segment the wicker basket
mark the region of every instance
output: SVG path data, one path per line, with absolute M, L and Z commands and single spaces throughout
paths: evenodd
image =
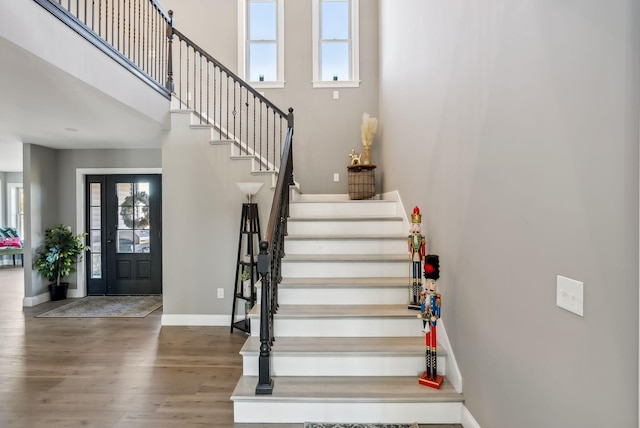
M 348 165 L 348 182 L 349 198 L 352 200 L 359 200 L 371 198 L 375 196 L 375 176 L 374 171 L 376 167 L 375 165 Z

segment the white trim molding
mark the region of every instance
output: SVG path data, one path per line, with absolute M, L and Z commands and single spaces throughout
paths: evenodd
M 447 350 L 447 358 L 446 377 L 458 393 L 462 393 L 462 377 L 450 342 L 448 336 L 443 319 L 441 317 L 437 325 L 438 331 L 438 342 Z
M 248 9 L 247 4 L 249 0 L 238 0 L 238 75 L 243 79 L 251 84 L 251 86 L 257 89 L 276 89 L 285 87 L 285 59 L 284 28 L 285 24 L 284 19 L 284 0 L 262 0 L 265 1 L 275 1 L 277 12 L 277 37 L 276 41 L 277 63 L 277 77 L 276 81 L 251 81 L 248 71 L 248 26 L 247 28 Z
M 466 406 L 463 405 L 461 413 L 461 423 L 464 428 L 481 428 L 480 424 L 477 422 Z
M 47 292 L 31 297 L 24 297 L 23 300 L 23 307 L 30 307 L 35 306 L 48 301 L 50 300 L 50 295 L 48 291 Z
M 321 29 L 321 4 L 323 0 L 313 0 L 312 7 L 312 65 L 313 69 L 312 84 L 313 88 L 355 88 L 359 87 L 361 82 L 359 78 L 359 0 L 349 0 L 350 31 L 349 40 L 349 45 L 350 53 L 349 62 L 350 74 L 349 79 L 345 80 L 330 81 L 322 80 L 321 71 L 321 58 L 320 43 L 321 39 L 320 35 Z
M 228 327 L 231 323 L 231 315 L 223 315 L 191 314 L 163 314 L 161 320 L 161 326 L 223 326 Z

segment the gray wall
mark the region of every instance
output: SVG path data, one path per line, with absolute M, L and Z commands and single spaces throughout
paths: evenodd
M 38 272 L 29 268 L 33 262 L 35 252 L 42 244 L 45 230 L 60 223 L 58 212 L 59 202 L 57 195 L 58 186 L 57 169 L 58 152 L 55 150 L 32 144 L 23 144 L 25 207 L 25 235 L 24 239 L 25 249 L 24 255 L 25 275 L 25 298 L 34 297 L 47 291 L 47 282 L 40 276 Z
M 360 126 L 362 114 L 366 112 L 375 117 L 378 109 L 378 2 L 373 0 L 361 0 L 360 5 L 360 78 L 362 82 L 359 88 L 340 88 L 338 101 L 333 99 L 333 91 L 338 88 L 312 88 L 312 0 L 285 0 L 285 89 L 260 89 L 268 98 L 285 111 L 290 107 L 295 108 L 295 178 L 304 193 L 347 193 L 346 167 L 349 163 L 348 153 L 354 148 L 361 153 Z M 223 0 L 160 0 L 164 8 L 174 10 L 175 26 L 233 71 L 237 73 L 238 55 L 237 1 Z M 380 164 L 380 152 L 374 139 L 372 154 L 374 163 Z M 333 183 L 333 172 L 340 173 L 341 182 Z M 380 182 L 381 169 L 377 177 Z
M 580 2 L 500 0 L 479 4 L 460 1 L 380 0 L 380 102 L 385 190 L 399 189 L 406 207 L 418 204 L 423 210 L 429 251 L 441 256 L 442 273 L 439 285 L 443 295 L 443 316 L 462 374 L 466 405 L 482 427 L 638 427 L 638 213 L 639 23 L 638 2 L 585 0 Z M 556 274 L 584 281 L 584 318 L 556 306 Z
M 200 325 L 214 324 L 226 325 L 232 308 L 233 287 L 237 256 L 240 219 L 242 204 L 246 199 L 234 183 L 241 182 L 261 182 L 265 183 L 255 199 L 258 205 L 263 235 L 273 193 L 270 188 L 271 176 L 262 174 L 254 176 L 250 174 L 250 162 L 243 160 L 233 160 L 229 159 L 230 149 L 228 145 L 216 146 L 210 144 L 210 130 L 191 130 L 187 124 L 188 118 L 185 114 L 174 117 L 171 131 L 165 134 L 162 151 L 163 187 L 163 293 L 164 297 L 163 322 L 170 316 L 187 316 L 179 322 Z M 216 288 L 224 288 L 225 299 L 217 299 Z

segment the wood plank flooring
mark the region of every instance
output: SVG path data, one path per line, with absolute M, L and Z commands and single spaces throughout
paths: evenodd
M 34 318 L 39 314 L 71 301 L 48 302 L 31 308 L 22 308 L 23 286 L 23 268 L 0 268 L 0 427 L 24 428 L 93 427 L 123 428 L 127 427 L 156 428 L 171 427 L 300 428 L 301 424 L 233 424 L 233 405 L 229 398 L 242 372 L 242 359 L 238 353 L 247 337 L 240 333 L 229 334 L 228 327 L 160 327 L 162 308 L 144 318 L 114 319 Z M 446 425 L 451 428 L 462 425 Z

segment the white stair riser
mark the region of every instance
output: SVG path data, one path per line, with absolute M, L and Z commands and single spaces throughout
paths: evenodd
M 342 261 L 325 261 L 321 262 L 289 261 L 285 257 L 282 262 L 282 277 L 346 277 L 350 278 L 359 277 L 396 277 L 409 276 L 410 262 L 382 262 Z
M 407 251 L 407 239 L 352 239 L 285 239 L 285 253 L 289 255 L 294 254 L 401 254 Z
M 405 318 L 388 318 L 384 317 L 378 318 L 315 318 L 315 319 L 293 317 L 289 318 L 276 318 L 274 322 L 274 330 L 279 337 L 408 337 L 425 336 L 420 329 L 421 325 L 419 319 Z M 259 336 L 260 328 L 259 316 L 251 314 L 251 336 Z
M 388 288 L 365 288 L 361 287 L 345 288 L 325 288 L 319 287 L 315 288 L 295 288 L 283 287 L 279 288 L 279 303 L 283 305 L 352 305 L 356 304 L 367 305 L 396 304 L 404 304 L 409 302 L 409 286 L 405 288 L 398 287 Z
M 349 235 L 357 234 L 368 235 L 378 235 L 382 234 L 389 235 L 404 235 L 402 222 L 399 220 L 370 220 L 364 221 L 330 220 L 325 221 L 317 220 L 300 220 L 290 219 L 287 224 L 287 229 L 289 234 L 309 235 L 338 235 L 342 234 Z
M 345 201 L 343 202 L 306 202 L 300 203 L 294 202 L 290 204 L 290 213 L 291 217 L 320 217 L 353 216 L 361 217 L 372 216 L 392 216 L 396 215 L 396 203 L 391 201 L 369 201 L 363 202 Z
M 319 354 L 315 355 L 283 355 L 273 354 L 271 358 L 271 372 L 273 376 L 352 376 L 356 377 L 367 376 L 413 376 L 417 378 L 425 371 L 425 355 L 402 355 L 398 356 L 353 354 L 337 355 L 332 354 L 328 355 Z M 258 354 L 254 353 L 243 357 L 243 376 L 258 376 Z M 446 358 L 438 355 L 438 374 L 446 375 Z
M 259 402 L 234 400 L 235 423 L 302 423 L 310 421 L 318 422 L 373 423 L 408 423 L 417 422 L 421 424 L 448 424 L 461 423 L 462 402 L 423 403 L 409 402 L 360 402 L 356 401 L 306 402 L 297 400 L 283 401 L 275 399 L 271 399 Z

